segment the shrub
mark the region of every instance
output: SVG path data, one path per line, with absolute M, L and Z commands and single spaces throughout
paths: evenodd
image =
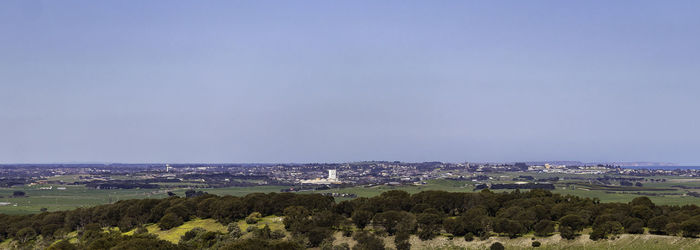
M 261 213 L 257 212 L 252 212 L 247 218 L 246 216 L 245 222 L 248 224 L 256 224 L 262 217 Z
M 570 240 L 574 239 L 576 235 L 576 233 L 569 227 L 565 227 L 567 226 L 561 227 L 560 225 L 560 236 L 565 239 Z
M 474 235 L 471 233 L 467 233 L 464 237 L 465 241 L 470 242 L 474 240 Z
M 542 220 L 535 224 L 534 227 L 535 235 L 542 237 L 545 237 L 551 235 L 555 230 L 555 223 L 549 220 Z
M 227 230 L 230 236 L 236 239 L 240 238 L 243 234 L 242 230 L 240 228 L 237 223 L 229 223 L 227 227 Z
M 145 227 L 141 226 L 137 228 L 136 229 L 134 233 L 137 234 L 144 234 L 148 233 L 148 231 Z
M 29 227 L 25 227 L 17 231 L 16 236 L 21 243 L 25 243 L 30 240 L 34 238 L 37 235 L 35 230 L 33 228 Z
M 677 235 L 681 230 L 680 224 L 672 222 L 673 223 L 668 223 L 665 228 L 666 233 L 673 236 Z
M 385 249 L 383 241 L 380 239 L 371 234 L 364 231 L 363 231 L 356 233 L 353 237 L 357 242 L 357 244 L 352 248 L 355 249 L 363 250 L 366 249 L 368 250 L 373 249 Z
M 284 231 L 280 229 L 278 229 L 271 232 L 271 238 L 274 239 L 281 239 L 285 237 L 286 235 Z
M 492 250 L 504 250 L 505 248 L 500 242 L 496 242 L 492 244 L 489 249 Z
M 533 243 L 532 241 L 532 247 L 540 247 L 541 245 L 542 244 L 538 241 L 534 241 Z
M 182 219 L 180 217 L 173 213 L 167 213 L 160 219 L 159 224 L 160 228 L 164 230 L 168 230 L 175 227 L 182 225 L 184 223 Z

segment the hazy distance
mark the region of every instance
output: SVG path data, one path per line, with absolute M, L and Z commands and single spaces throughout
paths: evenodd
M 240 2 L 90 1 L 3 1 L 0 5 L 0 163 L 45 162 L 337 162 L 367 160 L 434 161 L 522 161 L 559 160 L 598 161 L 659 161 L 691 165 L 700 163 L 700 115 L 700 31 L 699 1 L 571 2 L 443 2 L 307 1 L 303 6 L 290 2 Z

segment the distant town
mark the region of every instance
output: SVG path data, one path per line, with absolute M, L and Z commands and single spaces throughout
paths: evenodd
M 83 185 L 88 188 L 99 189 L 143 189 L 167 187 L 174 188 L 210 188 L 264 186 L 289 186 L 289 189 L 279 190 L 285 192 L 324 188 L 381 185 L 420 185 L 429 180 L 444 179 L 472 181 L 477 188 L 499 189 L 532 188 L 553 189 L 552 183 L 561 180 L 556 174 L 567 174 L 569 179 L 577 179 L 576 175 L 590 176 L 584 179 L 593 184 L 610 185 L 609 179 L 614 179 L 618 185 L 642 185 L 636 180 L 653 181 L 665 181 L 658 176 L 690 177 L 699 177 L 700 173 L 697 169 L 634 169 L 611 165 L 562 164 L 573 162 L 533 163 L 454 163 L 432 162 L 413 163 L 380 161 L 370 161 L 338 164 L 334 163 L 282 164 L 28 164 L 0 165 L 0 187 L 27 186 L 39 186 L 43 189 L 66 189 L 65 185 Z M 504 183 L 498 183 L 498 178 L 494 179 L 493 173 L 520 173 L 521 176 L 504 180 Z M 68 182 L 60 176 L 79 176 L 77 181 Z M 549 173 L 553 177 L 541 177 Z

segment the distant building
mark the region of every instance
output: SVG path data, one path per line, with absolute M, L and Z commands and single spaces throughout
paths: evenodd
M 328 170 L 329 175 L 328 176 L 328 180 L 334 180 L 338 181 L 337 180 L 336 170 L 334 169 L 332 170 Z
M 302 180 L 301 183 L 306 184 L 338 184 L 342 183 L 337 177 L 337 170 L 333 169 L 334 170 L 328 170 L 328 178 L 324 179 L 320 178 L 309 180 Z

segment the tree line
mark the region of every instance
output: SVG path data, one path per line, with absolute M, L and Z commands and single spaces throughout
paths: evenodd
M 550 236 L 558 232 L 565 240 L 578 237 L 584 228 L 592 228 L 591 240 L 602 240 L 620 233 L 641 234 L 648 228 L 651 233 L 695 237 L 700 233 L 700 207 L 693 205 L 676 206 L 656 205 L 647 197 L 638 197 L 627 203 L 602 203 L 598 200 L 568 195 L 555 194 L 547 190 L 516 191 L 497 193 L 486 189 L 475 193 L 455 193 L 440 191 L 428 191 L 412 194 L 402 191 L 389 191 L 374 197 L 335 202 L 333 198 L 317 194 L 275 193 L 254 193 L 242 197 L 213 195 L 199 192 L 195 195 L 157 199 L 125 200 L 110 204 L 59 212 L 47 212 L 31 215 L 0 215 L 0 241 L 11 238 L 22 244 L 37 244 L 39 240 L 54 241 L 64 239 L 69 232 L 79 232 L 78 243 L 63 241 L 50 247 L 62 246 L 66 248 L 98 249 L 145 245 L 157 248 L 201 249 L 205 248 L 258 249 L 262 248 L 295 249 L 320 246 L 324 249 L 343 248 L 331 245 L 333 234 L 339 232 L 358 241 L 355 249 L 383 249 L 382 236 L 394 236 L 396 249 L 410 249 L 409 237 L 415 235 L 422 240 L 430 240 L 439 235 L 467 240 L 483 240 L 493 236 L 504 236 L 515 238 L 531 232 L 540 237 Z M 155 223 L 165 230 L 176 227 L 193 218 L 211 218 L 229 227 L 228 233 L 222 233 L 193 230 L 176 245 L 158 239 L 144 232 L 143 225 Z M 254 228 L 252 238 L 242 238 L 236 222 L 243 220 L 253 225 L 261 217 L 271 215 L 284 216 L 283 222 L 286 233 Z M 123 233 L 136 229 L 132 237 L 100 230 L 106 227 L 118 227 Z

